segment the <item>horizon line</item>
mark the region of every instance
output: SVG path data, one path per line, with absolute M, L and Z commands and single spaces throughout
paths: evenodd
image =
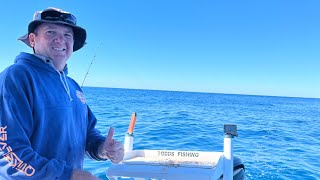
M 96 86 L 85 85 L 80 88 L 86 87 L 93 88 L 100 88 L 117 89 L 122 89 L 135 90 L 139 90 L 156 91 L 161 91 L 174 92 L 178 92 L 195 93 L 200 93 L 213 94 L 230 95 L 234 95 L 251 96 L 255 96 L 268 97 L 272 97 L 289 98 L 293 98 L 310 99 L 320 99 L 320 97 L 310 97 L 292 96 L 274 95 L 256 94 L 249 94 L 231 93 L 216 92 L 212 92 L 194 91 L 180 90 L 176 90 L 158 89 L 145 89 L 133 88 L 115 87 Z

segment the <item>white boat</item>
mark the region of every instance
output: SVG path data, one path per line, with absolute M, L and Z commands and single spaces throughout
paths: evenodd
M 189 180 L 211 180 L 222 179 L 226 180 L 237 179 L 245 179 L 245 170 L 240 158 L 235 157 L 233 154 L 233 139 L 237 134 L 237 125 L 224 124 L 224 152 L 187 151 L 167 150 L 133 150 L 133 131 L 136 119 L 136 113 L 133 113 L 128 131 L 125 137 L 124 147 L 125 149 L 125 156 L 123 161 L 118 164 L 113 164 L 107 169 L 106 176 L 111 180 Z

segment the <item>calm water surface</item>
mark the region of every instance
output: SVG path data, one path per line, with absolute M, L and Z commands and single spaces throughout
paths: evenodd
M 131 112 L 137 112 L 137 120 L 135 128 L 135 140 L 134 149 L 156 149 L 179 150 L 223 151 L 223 125 L 229 123 L 237 125 L 239 137 L 235 138 L 234 145 L 234 153 L 243 160 L 246 170 L 247 179 L 320 179 L 320 99 L 276 97 L 218 94 L 210 93 L 177 92 L 167 91 L 139 90 L 104 88 L 83 88 L 88 103 L 98 120 L 97 128 L 106 135 L 111 125 L 115 128 L 115 138 L 122 141 L 127 130 L 131 117 Z M 105 174 L 106 169 L 110 166 L 110 162 L 99 162 L 86 159 L 83 167 L 102 179 L 106 179 Z

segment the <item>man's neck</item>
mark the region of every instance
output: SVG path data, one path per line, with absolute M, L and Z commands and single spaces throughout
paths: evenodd
M 65 68 L 66 70 L 67 65 L 65 65 L 65 67 L 61 71 L 56 68 L 53 62 L 53 60 L 52 60 L 48 57 L 38 54 L 33 53 L 35 54 L 34 55 L 42 60 L 47 64 L 48 64 L 54 68 L 54 69 L 59 71 L 62 72 Z

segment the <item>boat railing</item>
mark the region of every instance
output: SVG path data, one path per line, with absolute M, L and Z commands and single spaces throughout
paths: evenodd
M 106 176 L 111 180 L 154 180 L 158 179 L 175 180 L 200 180 L 204 179 L 211 180 L 220 179 L 229 180 L 234 179 L 235 175 L 241 171 L 244 174 L 244 166 L 239 158 L 234 159 L 233 150 L 233 141 L 234 137 L 238 136 L 237 131 L 237 126 L 230 124 L 224 124 L 224 152 L 187 151 L 171 150 L 133 150 L 133 143 L 134 139 L 133 132 L 136 120 L 136 113 L 133 113 L 129 127 L 124 141 L 125 155 L 124 160 L 118 164 L 113 164 L 107 169 Z M 245 177 L 242 174 L 240 177 Z

